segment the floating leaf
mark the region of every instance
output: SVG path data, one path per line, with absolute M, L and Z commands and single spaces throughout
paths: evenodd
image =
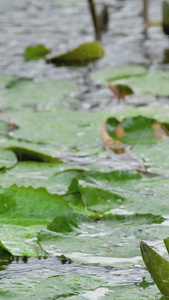
M 49 63 L 54 63 L 55 65 L 59 65 L 78 66 L 85 66 L 94 61 L 101 58 L 104 54 L 104 50 L 101 45 L 98 41 L 94 41 L 94 42 L 83 44 L 81 45 L 77 48 L 62 55 L 47 59 L 48 64 Z
M 148 288 L 150 286 L 155 284 L 152 282 L 148 282 L 144 276 L 143 279 L 141 283 L 138 285 L 144 289 Z
M 138 245 L 141 239 L 149 239 L 149 232 L 151 231 L 151 236 L 153 241 L 157 241 L 159 235 L 165 236 L 167 229 L 166 227 L 164 231 L 160 223 L 163 220 L 158 216 L 154 217 L 150 214 L 142 215 L 138 214 L 132 215 L 120 215 L 122 216 L 115 215 L 105 216 L 102 220 L 101 216 L 96 222 L 92 222 L 87 218 L 83 220 L 80 216 L 77 222 L 78 229 L 74 227 L 73 231 L 66 232 L 50 231 L 43 228 L 38 234 L 38 239 L 43 249 L 52 256 L 61 255 L 62 253 L 67 257 L 71 259 L 75 262 L 88 264 L 88 268 L 90 268 L 91 264 L 95 264 L 114 267 L 114 266 L 123 267 L 123 271 L 127 266 L 131 268 L 133 273 L 136 266 L 139 276 L 142 269 L 138 271 L 138 262 L 143 266 L 144 264 L 140 255 L 140 251 Z M 140 276 L 137 281 L 140 282 Z M 122 230 L 123 234 L 120 234 Z M 119 282 L 121 279 L 120 275 Z
M 160 124 L 157 120 L 141 116 L 136 116 L 138 117 L 128 118 L 124 118 L 123 120 L 120 124 L 121 128 L 121 132 L 124 131 L 124 135 L 123 133 L 120 138 L 120 135 L 118 134 L 118 130 L 119 122 L 117 119 L 113 118 L 109 118 L 107 121 L 107 129 L 108 133 L 112 138 L 116 140 L 120 139 L 120 141 L 124 143 L 135 144 L 139 143 L 143 144 L 148 143 L 155 143 L 157 137 L 158 138 L 168 138 L 169 134 L 167 127 L 167 124 L 161 123 Z
M 41 80 L 35 81 L 31 79 L 23 78 L 15 78 L 7 82 L 6 87 L 3 91 L 3 96 L 1 100 L 1 106 L 8 107 L 16 109 L 16 108 L 27 107 L 31 107 L 36 108 L 42 110 L 43 109 L 56 107 L 59 105 L 63 106 L 67 106 L 71 105 L 71 97 L 77 94 L 78 91 L 76 85 L 70 80 Z M 66 98 L 65 103 L 61 100 Z
M 70 232 L 78 228 L 78 224 L 81 222 L 89 221 L 90 220 L 82 215 L 78 214 L 77 214 L 70 212 L 56 217 L 54 219 L 47 227 L 47 229 L 56 232 Z
M 0 134 L 7 134 L 12 131 L 19 129 L 19 128 L 20 127 L 15 124 L 8 120 L 7 120 L 0 119 Z M 5 117 L 3 118 L 5 119 Z
M 143 242 L 140 243 L 141 252 L 143 259 L 147 268 L 151 275 L 151 276 L 159 289 L 161 292 L 165 297 L 169 297 L 169 262 L 163 258 L 158 254 L 150 247 L 145 243 Z
M 13 167 L 17 162 L 17 158 L 14 152 L 9 150 L 4 150 L 0 149 L 0 169 L 7 168 L 7 169 Z
M 106 84 L 106 86 L 109 81 L 114 81 L 119 79 L 126 78 L 134 77 L 134 78 L 138 76 L 139 77 L 145 75 L 147 72 L 146 68 L 139 66 L 135 65 L 131 66 L 127 66 L 110 69 L 104 69 L 100 71 L 95 71 L 97 72 L 92 73 L 91 77 L 93 81 L 99 84 Z
M 26 188 L 21 186 L 20 188 L 14 185 L 9 188 L 4 189 L 0 189 L 0 219 L 11 218 L 17 221 L 17 219 L 22 219 L 26 221 L 28 219 L 37 219 L 42 221 L 47 220 L 53 221 L 51 220 L 57 215 L 69 211 L 70 209 L 67 203 L 63 198 L 56 194 L 52 195 L 44 188 L 35 189 L 31 187 Z
M 13 151 L 16 155 L 19 161 L 30 161 L 43 162 L 60 163 L 61 163 L 61 160 L 59 158 L 55 157 L 53 157 L 49 155 L 36 151 L 26 148 L 14 146 L 11 146 L 6 149 Z
M 169 71 L 167 70 L 157 70 L 157 71 L 145 74 L 144 76 L 138 76 L 116 80 L 111 80 L 113 81 L 113 85 L 121 84 L 130 86 L 136 96 L 142 96 L 146 95 L 153 96 L 163 96 L 168 97 L 169 95 L 169 87 L 168 83 L 169 79 Z
M 24 57 L 25 61 L 37 60 L 42 58 L 46 56 L 47 54 L 51 53 L 51 50 L 46 48 L 44 45 L 38 45 L 36 46 L 28 46 L 25 50 Z
M 26 83 L 33 82 L 33 79 L 21 77 L 19 78 L 14 78 L 9 81 L 6 85 L 6 87 L 5 85 L 6 89 L 10 89 L 18 86 L 23 83 Z

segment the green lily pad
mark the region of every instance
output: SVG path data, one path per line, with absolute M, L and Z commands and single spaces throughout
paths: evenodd
M 76 204 L 78 210 L 78 204 L 81 208 L 83 204 L 87 209 L 101 214 L 106 213 L 126 212 L 131 213 L 135 213 L 139 212 L 143 214 L 147 213 L 151 213 L 155 215 L 166 215 L 169 213 L 168 204 L 168 197 L 169 193 L 168 190 L 169 178 L 161 178 L 142 175 L 135 173 L 115 171 L 105 173 L 101 172 L 91 172 L 89 171 L 82 174 L 73 179 L 68 191 L 75 194 L 77 198 L 70 198 L 69 202 L 71 206 L 71 201 Z
M 134 215 L 108 216 L 94 222 L 86 220 L 81 221 L 81 219 L 78 220 L 78 231 L 76 227 L 72 231 L 58 232 L 58 230 L 52 231 L 42 229 L 38 234 L 38 239 L 42 247 L 48 254 L 53 256 L 62 254 L 74 261 L 79 263 L 94 264 L 105 266 L 113 266 L 126 268 L 129 267 L 135 268 L 143 266 L 142 260 L 140 256 L 140 251 L 138 246 L 141 239 L 149 240 L 150 238 L 158 247 L 159 240 L 159 236 L 164 237 L 167 232 L 167 227 L 162 227 L 159 223 L 163 222 L 160 216 L 153 217 L 153 215 L 149 214 L 143 215 L 139 214 Z M 65 224 L 65 228 L 67 228 L 67 224 Z M 121 229 L 123 233 L 121 236 Z
M 7 169 L 13 167 L 17 162 L 17 158 L 14 152 L 9 150 L 4 150 L 0 149 L 0 169 L 6 168 Z
M 9 80 L 7 85 L 3 90 L 3 95 L 1 101 L 1 106 L 13 108 L 30 107 L 37 108 L 41 110 L 44 109 L 50 109 L 54 107 L 58 107 L 59 105 L 63 106 L 67 106 L 71 105 L 71 100 L 70 98 L 76 95 L 78 91 L 76 85 L 70 80 L 47 80 L 35 81 L 30 79 L 20 78 L 14 78 L 13 80 Z M 61 100 L 66 99 L 65 102 Z
M 141 96 L 145 95 L 154 96 L 169 96 L 169 87 L 168 83 L 169 77 L 169 71 L 165 70 L 160 70 L 153 73 L 153 72 L 140 77 L 132 77 L 115 81 L 113 81 L 113 84 L 124 84 L 129 86 L 133 91 L 135 95 Z
M 158 254 L 150 247 L 145 243 L 143 242 L 141 242 L 140 246 L 143 259 L 147 268 L 151 275 L 151 276 L 159 289 L 164 296 L 168 298 L 169 296 L 169 262 L 163 258 Z
M 14 185 L 9 188 L 0 189 L 0 208 L 1 206 L 0 213 L 0 219 L 4 219 L 6 218 L 13 219 L 17 221 L 17 219 L 28 219 L 47 220 L 51 221 L 56 215 L 69 211 L 70 209 L 66 201 L 61 197 L 56 194 L 54 195 L 49 194 L 45 188 L 35 189 L 31 187 L 26 188 L 21 186 L 20 188 Z
M 18 161 L 27 161 L 44 162 L 57 163 L 61 163 L 61 160 L 59 158 L 50 156 L 43 153 L 39 152 L 29 149 L 21 147 L 13 146 L 11 146 L 6 149 L 9 150 L 13 151 L 16 155 L 18 159 Z
M 114 280 L 113 281 L 114 276 L 106 275 L 76 275 L 67 274 L 63 276 L 51 276 L 45 277 L 43 273 L 41 276 L 37 275 L 35 280 L 34 276 L 27 278 L 24 275 L 24 285 L 23 287 L 21 275 L 10 280 L 10 291 L 9 288 L 9 279 L 3 277 L 1 281 L 2 283 L 2 287 L 0 293 L 1 299 L 21 299 L 21 295 L 26 300 L 32 299 L 34 300 L 38 298 L 42 300 L 46 300 L 46 295 L 52 299 L 70 299 L 74 300 L 91 299 L 98 299 L 98 294 L 100 299 L 105 300 L 109 299 L 118 300 L 134 300 L 138 299 L 147 300 L 159 300 L 160 298 L 158 294 L 158 291 L 154 285 L 144 290 L 140 287 L 133 285 L 115 285 Z M 31 263 L 27 262 L 30 270 L 32 267 Z M 34 261 L 36 266 L 36 263 L 39 267 L 39 262 Z M 22 274 L 21 270 L 19 274 Z
M 80 167 L 75 166 L 71 165 L 67 165 L 52 163 L 40 163 L 32 161 L 19 162 L 11 169 L 6 170 L 6 172 L 0 172 L 0 178 L 1 186 L 5 188 L 9 187 L 15 183 L 18 187 L 26 187 L 31 186 L 34 188 L 44 187 L 52 194 L 56 193 L 62 195 L 66 193 L 73 177 L 75 177 L 82 171 Z
M 26 188 L 22 187 L 20 188 L 14 185 L 9 188 L 4 189 L 0 189 L 0 217 L 1 221 L 0 236 L 0 247 L 4 249 L 13 255 L 22 256 L 44 256 L 45 253 L 37 240 L 37 234 L 39 230 L 46 228 L 46 225 L 50 223 L 55 216 L 68 212 L 71 210 L 66 201 L 62 198 L 56 194 L 54 195 L 49 194 L 45 188 L 34 189 L 31 187 Z
M 52 222 L 47 227 L 48 230 L 56 232 L 70 232 L 78 228 L 79 221 L 80 222 L 89 221 L 87 218 L 82 215 L 78 214 L 76 214 L 71 212 L 62 215 L 56 216 Z
M 91 79 L 98 84 L 106 84 L 106 86 L 109 81 L 114 81 L 119 79 L 126 78 L 134 77 L 139 77 L 144 75 L 147 73 L 147 69 L 143 67 L 135 65 L 132 66 L 118 67 L 119 68 L 110 69 L 106 69 L 99 71 L 93 72 L 91 76 Z
M 48 54 L 51 53 L 51 50 L 47 48 L 43 45 L 39 45 L 35 46 L 29 46 L 25 49 L 24 56 L 25 61 L 37 60 L 43 58 Z
M 154 119 L 145 117 L 143 116 L 136 116 L 138 117 L 128 118 L 124 118 L 120 124 L 121 127 L 124 133 L 124 137 L 118 138 L 118 131 L 117 126 L 120 122 L 115 118 L 109 118 L 107 121 L 107 130 L 109 135 L 114 139 L 119 140 L 125 143 L 133 145 L 134 144 L 147 144 L 145 145 L 156 143 L 157 138 L 167 138 L 168 136 L 168 129 L 167 131 L 168 126 L 167 124 L 163 124 Z
M 104 54 L 105 53 L 103 48 L 101 44 L 97 41 L 93 41 L 95 42 L 87 43 L 83 44 L 78 47 L 75 49 L 64 54 L 51 58 L 47 59 L 48 64 L 49 63 L 52 63 L 56 65 L 60 65 L 77 66 L 85 66 L 94 61 L 101 58 Z
M 3 95 L 2 93 L 3 89 L 5 89 L 6 85 L 12 80 L 12 76 L 1 74 L 0 75 L 0 85 L 1 93 L 0 98 L 2 101 Z
M 57 150 L 61 151 L 63 148 L 64 152 L 67 148 L 67 145 L 71 149 L 79 147 L 84 151 L 87 147 L 91 149 L 92 147 L 97 148 L 97 153 L 101 149 L 103 149 L 101 137 L 101 128 L 106 118 L 112 114 L 109 112 L 94 112 L 89 114 L 85 112 L 81 112 L 58 109 L 55 111 L 45 111 L 38 112 L 30 111 L 9 111 L 8 114 L 11 119 L 14 123 L 17 123 L 20 128 L 13 132 L 13 137 L 16 138 L 32 141 L 32 143 L 46 143 L 51 144 L 51 148 L 55 146 L 55 151 Z M 50 145 L 47 147 L 50 148 Z
M 0 229 L 0 245 L 1 249 L 4 249 L 7 253 L 12 255 L 15 256 L 44 256 L 47 254 L 43 250 L 40 244 L 37 240 L 37 234 L 39 230 L 45 229 L 46 225 L 46 224 L 45 220 L 42 220 L 40 225 L 37 221 L 36 224 L 31 225 L 31 222 L 24 221 L 20 224 L 22 225 L 8 224 L 6 221 L 6 224 L 1 224 Z M 0 256 L 0 260 L 4 260 L 4 256 Z

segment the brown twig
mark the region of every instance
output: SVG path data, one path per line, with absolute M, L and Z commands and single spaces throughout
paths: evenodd
M 88 0 L 90 10 L 92 18 L 95 31 L 95 34 L 96 40 L 100 40 L 101 36 L 101 32 L 99 27 L 99 23 L 98 16 L 97 16 L 95 7 L 94 0 Z

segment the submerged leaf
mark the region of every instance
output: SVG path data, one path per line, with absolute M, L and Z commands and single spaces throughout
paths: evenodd
M 28 46 L 25 50 L 24 57 L 26 62 L 27 61 L 36 60 L 40 59 L 44 57 L 48 54 L 51 53 L 51 50 L 46 48 L 44 45 L 39 45 L 35 46 Z
M 143 242 L 140 243 L 141 252 L 143 259 L 147 268 L 151 275 L 151 276 L 159 289 L 161 292 L 165 297 L 169 297 L 169 262 L 163 258 L 158 254 L 150 247 L 145 243 Z
M 51 58 L 47 59 L 48 64 L 49 63 L 54 63 L 55 65 L 59 65 L 78 66 L 85 66 L 89 64 L 89 63 L 101 58 L 104 54 L 104 50 L 102 46 L 98 41 L 94 41 L 94 42 L 83 44 L 81 45 L 77 48 L 64 54 Z

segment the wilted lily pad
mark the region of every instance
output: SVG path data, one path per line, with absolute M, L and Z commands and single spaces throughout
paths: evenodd
M 48 64 L 49 63 L 54 63 L 55 65 L 59 65 L 78 66 L 85 66 L 94 61 L 101 58 L 104 54 L 104 50 L 101 45 L 98 41 L 93 41 L 95 42 L 88 43 L 81 45 L 77 48 L 62 55 L 47 59 Z
M 29 46 L 25 49 L 24 56 L 25 61 L 37 60 L 42 58 L 46 56 L 47 54 L 51 53 L 51 50 L 47 48 L 43 45 L 38 45 L 36 46 Z

